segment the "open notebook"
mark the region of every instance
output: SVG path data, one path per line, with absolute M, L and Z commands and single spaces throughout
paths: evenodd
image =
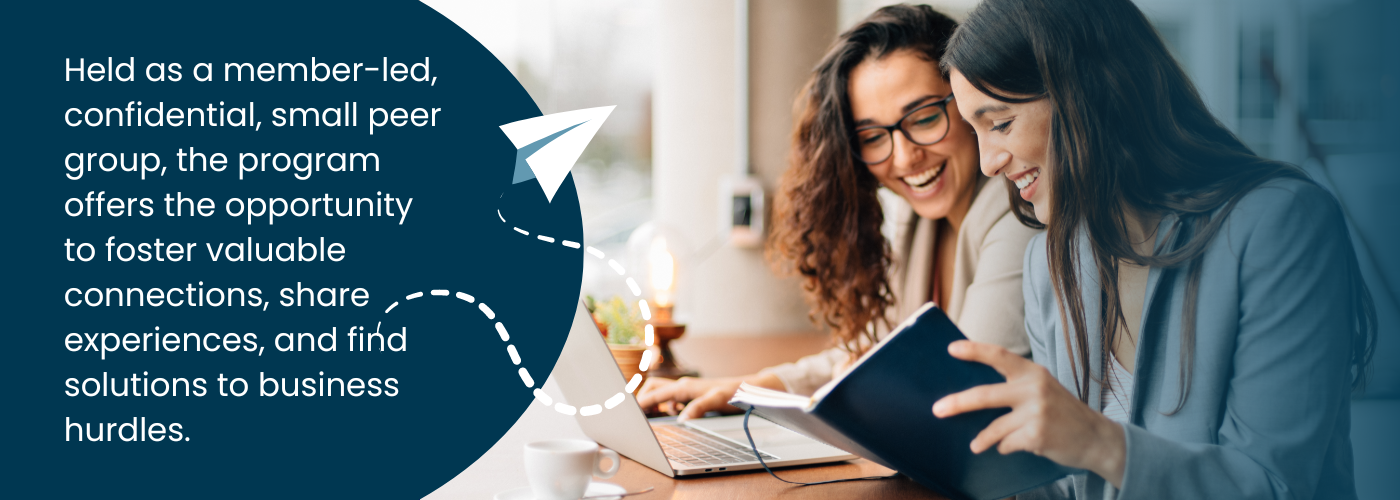
M 986 410 L 940 419 L 932 414 L 932 404 L 944 396 L 979 385 L 1004 382 L 1004 378 L 989 366 L 953 359 L 947 352 L 947 344 L 966 337 L 930 302 L 857 360 L 849 370 L 808 397 L 743 384 L 730 403 L 778 424 L 897 471 L 951 498 L 983 500 L 1007 498 L 1077 471 L 1025 452 L 1001 455 L 994 449 L 975 455 L 968 449 L 973 438 L 996 418 L 1010 411 L 1006 409 Z

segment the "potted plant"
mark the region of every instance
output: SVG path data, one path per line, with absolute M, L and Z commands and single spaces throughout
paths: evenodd
M 583 300 L 583 304 L 593 320 L 601 335 L 606 339 L 608 335 L 608 325 L 601 317 L 597 310 L 597 305 L 596 300 L 592 295 L 585 294 Z
M 637 308 L 620 297 L 615 297 L 607 301 L 587 301 L 594 303 L 594 320 L 601 323 L 600 330 L 604 331 L 609 348 L 622 373 L 624 381 L 628 381 L 636 374 L 642 374 L 644 380 L 646 375 L 639 367 L 643 354 L 648 348 L 643 341 L 643 333 L 644 324 Z

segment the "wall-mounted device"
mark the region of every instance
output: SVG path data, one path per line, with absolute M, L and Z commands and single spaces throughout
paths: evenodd
M 758 179 L 752 176 L 725 176 L 721 178 L 719 191 L 720 234 L 727 235 L 727 241 L 730 246 L 741 248 L 756 248 L 762 245 L 764 233 L 765 209 L 764 190 Z
M 729 246 L 739 248 L 757 248 L 761 246 L 764 238 L 765 209 L 764 190 L 761 181 L 751 174 L 749 139 L 749 24 L 748 20 L 749 0 L 734 0 L 736 17 L 735 64 L 736 86 L 735 133 L 736 155 L 733 174 L 721 177 L 719 189 L 719 235 Z

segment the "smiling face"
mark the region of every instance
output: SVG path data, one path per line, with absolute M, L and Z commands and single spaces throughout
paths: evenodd
M 1021 197 L 1033 204 L 1035 216 L 1042 223 L 1049 224 L 1051 213 L 1051 184 L 1048 179 L 1050 163 L 1049 156 L 1051 105 L 1047 98 L 1024 103 L 1005 103 L 983 93 L 971 84 L 960 72 L 953 70 L 950 76 L 950 83 L 956 98 L 954 102 L 976 132 L 980 152 L 982 172 L 989 177 L 1004 176 L 1015 183 Z
M 955 100 L 947 104 L 948 116 L 932 118 L 948 121 L 948 133 L 942 140 L 931 145 L 916 145 L 903 133 L 895 132 L 887 139 L 893 141 L 893 151 L 886 160 L 865 166 L 885 187 L 902 196 L 922 218 L 938 220 L 952 215 L 960 219 L 971 204 L 978 175 L 978 159 L 975 136 L 959 116 Z M 953 92 L 939 72 L 936 63 L 926 60 L 913 51 L 900 50 L 879 58 L 868 58 L 853 69 L 849 75 L 848 94 L 856 128 L 872 125 L 893 125 L 911 111 L 923 105 L 941 100 Z M 919 119 L 931 119 L 920 114 Z

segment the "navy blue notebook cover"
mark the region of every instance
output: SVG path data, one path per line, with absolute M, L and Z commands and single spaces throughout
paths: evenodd
M 755 415 L 895 470 L 940 493 L 955 499 L 991 500 L 1009 497 L 1077 472 L 1025 451 L 1002 456 L 994 448 L 974 455 L 968 446 L 977 434 L 1009 409 L 984 410 L 941 419 L 932 414 L 933 403 L 945 396 L 979 385 L 1005 382 L 1004 378 L 989 366 L 955 359 L 946 352 L 949 343 L 966 338 L 942 311 L 928 304 L 859 359 L 852 369 L 817 392 L 804 408 L 780 405 L 766 406 L 760 400 L 752 404 Z M 731 404 L 748 409 L 741 392 Z

